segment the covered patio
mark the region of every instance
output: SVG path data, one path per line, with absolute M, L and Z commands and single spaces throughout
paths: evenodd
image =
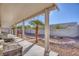
M 49 42 L 50 36 L 49 21 L 49 14 L 51 10 L 56 10 L 57 8 L 56 4 L 52 3 L 34 3 L 36 4 L 32 3 L 23 3 L 25 4 L 21 3 L 17 4 L 16 3 L 10 4 L 12 3 L 3 3 L 1 4 L 0 5 L 0 35 L 2 31 L 4 32 L 8 32 L 6 31 L 10 32 L 7 34 L 10 34 L 14 36 L 15 37 L 17 37 L 17 31 L 16 24 L 23 21 L 23 22 L 22 26 L 23 24 L 22 29 L 22 38 L 23 42 L 22 44 L 22 40 L 20 43 L 19 41 L 19 45 L 24 46 L 24 47 L 25 49 L 26 45 L 30 45 L 31 44 L 32 46 L 32 43 L 28 42 L 29 41 L 24 41 L 23 39 L 25 39 L 25 35 L 24 30 L 25 30 L 24 26 L 25 24 L 24 20 L 26 20 L 27 18 L 27 20 L 36 16 L 44 13 L 45 15 L 45 51 L 44 48 L 41 47 L 35 44 L 34 47 L 33 47 L 28 51 L 27 49 L 28 52 L 24 54 L 28 56 L 29 55 L 30 56 L 35 55 L 39 55 L 37 56 L 44 55 L 46 56 L 51 55 L 55 55 L 53 54 L 58 55 L 58 53 L 51 51 L 50 52 L 49 45 L 50 47 Z M 26 42 L 25 45 L 25 47 L 23 44 L 25 42 Z M 36 52 L 41 51 L 38 53 Z M 36 48 L 37 51 L 35 51 Z

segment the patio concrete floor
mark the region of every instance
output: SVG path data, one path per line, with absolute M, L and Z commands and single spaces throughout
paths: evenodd
M 15 41 L 20 45 L 23 47 L 23 51 L 22 49 L 23 53 L 22 52 L 23 56 L 44 56 L 44 50 L 46 50 L 42 47 L 38 45 L 31 42 L 29 42 L 20 38 L 16 37 L 15 36 Z M 57 56 L 59 54 L 57 52 L 51 51 L 50 50 L 49 56 Z

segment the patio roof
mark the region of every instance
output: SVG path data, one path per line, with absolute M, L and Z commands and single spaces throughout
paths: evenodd
M 9 27 L 13 25 L 26 19 L 28 19 L 37 15 L 44 12 L 45 10 L 45 9 L 49 8 L 50 11 L 53 7 L 54 10 L 56 6 L 56 4 L 52 3 L 1 3 L 0 6 L 0 15 L 1 27 Z

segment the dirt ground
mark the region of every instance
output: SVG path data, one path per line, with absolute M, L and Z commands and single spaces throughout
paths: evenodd
M 62 44 L 50 43 L 50 50 L 57 52 L 59 55 L 60 56 L 79 56 L 79 46 L 77 47 L 78 46 L 75 47 L 74 45 L 70 44 Z M 39 40 L 37 44 L 38 45 L 44 47 L 45 47 L 45 45 L 44 40 Z M 27 38 L 29 39 L 25 39 L 28 41 L 34 43 L 35 41 L 35 39 L 33 38 Z

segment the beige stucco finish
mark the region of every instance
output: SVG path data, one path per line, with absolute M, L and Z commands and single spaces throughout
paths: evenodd
M 51 3 L 3 3 L 1 4 L 0 5 L 0 18 L 2 27 L 9 27 L 14 24 L 26 18 L 30 17 L 35 14 L 38 13 L 46 8 L 50 7 L 51 6 L 55 4 Z

